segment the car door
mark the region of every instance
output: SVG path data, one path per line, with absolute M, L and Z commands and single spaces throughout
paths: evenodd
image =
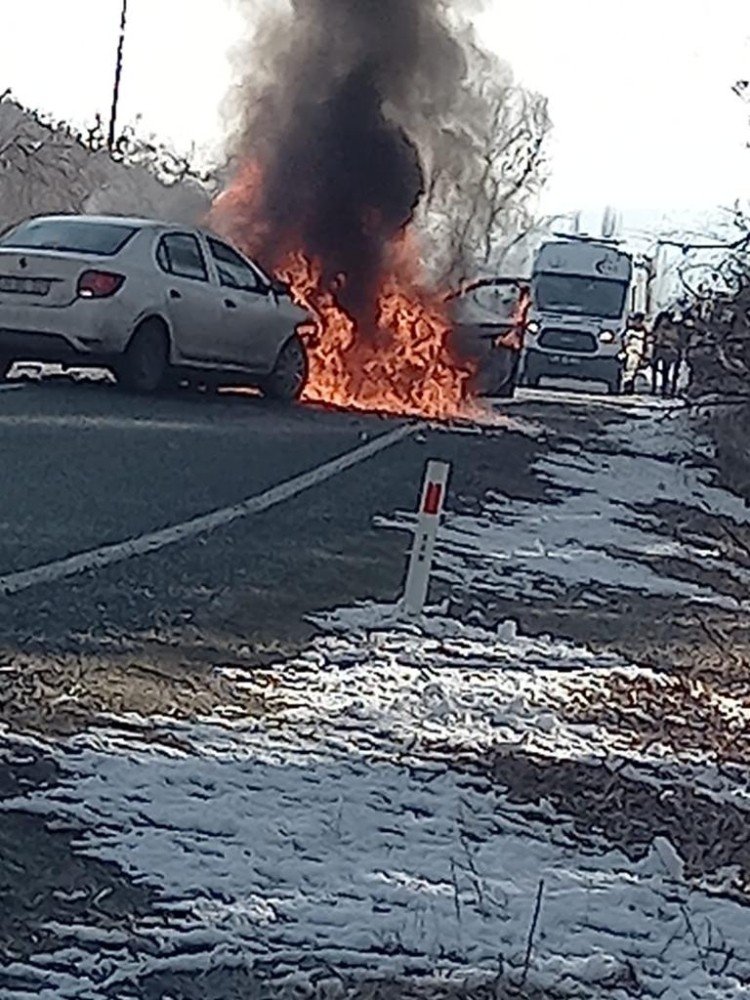
M 184 231 L 174 231 L 163 235 L 157 245 L 157 264 L 164 277 L 164 296 L 165 310 L 170 320 L 177 356 L 187 361 L 216 363 L 220 359 L 222 352 L 216 340 L 220 317 L 218 288 L 211 280 L 204 251 L 196 234 Z
M 268 372 L 274 365 L 281 345 L 292 331 L 293 325 L 271 290 L 270 284 L 260 271 L 227 244 L 213 237 L 208 237 L 208 246 L 217 273 L 221 291 L 221 341 L 227 345 L 227 361 L 254 371 Z

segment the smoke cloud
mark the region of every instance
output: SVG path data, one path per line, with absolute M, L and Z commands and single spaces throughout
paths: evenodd
M 322 264 L 324 282 L 337 289 L 338 302 L 363 326 L 372 326 L 371 310 L 393 237 L 410 222 L 424 189 L 424 175 L 417 146 L 407 133 L 414 122 L 446 115 L 461 87 L 466 70 L 464 51 L 450 24 L 449 10 L 441 0 L 295 0 L 284 11 L 266 9 L 258 21 L 256 8 L 250 8 L 256 28 L 241 54 L 244 78 L 234 95 L 234 115 L 240 121 L 231 149 L 237 164 L 253 166 L 253 181 L 234 198 L 229 228 L 234 239 L 273 268 L 291 251 L 302 250 Z

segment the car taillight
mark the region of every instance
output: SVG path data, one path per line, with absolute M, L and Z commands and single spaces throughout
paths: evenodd
M 125 281 L 125 276 L 116 273 L 94 270 L 90 270 L 83 273 L 79 279 L 77 293 L 80 298 L 104 298 L 112 296 L 121 288 Z

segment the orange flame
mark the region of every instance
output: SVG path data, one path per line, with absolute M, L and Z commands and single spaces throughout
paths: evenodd
M 310 259 L 302 248 L 286 253 L 284 260 L 275 262 L 275 273 L 290 286 L 294 300 L 311 314 L 312 322 L 300 330 L 306 344 L 311 368 L 303 399 L 342 408 L 439 419 L 470 415 L 473 410 L 468 398 L 473 372 L 468 364 L 455 358 L 450 342 L 452 329 L 444 296 L 427 288 L 421 277 L 414 239 L 408 234 L 394 241 L 377 296 L 375 330 L 359 330 L 353 318 L 337 303 L 334 289 L 324 287 L 322 263 Z M 265 241 L 266 228 L 257 211 L 263 178 L 257 165 L 249 163 L 236 176 L 232 185 L 217 198 L 211 212 L 210 224 L 252 255 Z

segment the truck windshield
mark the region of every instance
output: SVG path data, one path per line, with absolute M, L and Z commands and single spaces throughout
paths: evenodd
M 535 306 L 539 310 L 593 316 L 610 319 L 618 318 L 623 315 L 627 290 L 627 286 L 621 282 L 575 275 L 552 274 L 542 273 L 535 276 L 533 282 Z

